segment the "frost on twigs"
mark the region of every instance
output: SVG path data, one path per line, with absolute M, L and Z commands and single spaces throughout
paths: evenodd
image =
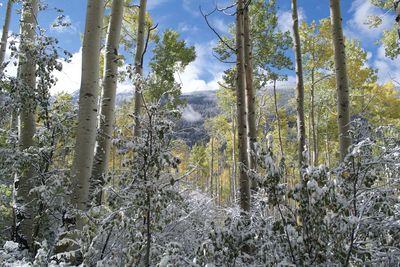
M 400 176 L 399 130 L 392 126 L 374 129 L 364 121 L 354 121 L 352 129 L 352 138 L 354 142 L 344 164 L 334 169 L 330 170 L 324 166 L 308 168 L 304 170 L 302 181 L 292 186 L 283 183 L 283 171 L 276 161 L 270 148 L 258 148 L 257 155 L 260 168 L 255 172 L 250 173 L 252 178 L 258 182 L 260 188 L 254 198 L 255 203 L 249 221 L 244 228 L 240 216 L 229 215 L 224 224 L 214 224 L 207 239 L 199 248 L 196 259 L 202 265 L 218 266 L 225 262 L 238 266 L 303 266 L 330 265 L 334 266 L 357 265 L 372 265 L 383 264 L 389 266 L 399 265 L 400 255 L 400 201 L 399 196 Z M 239 248 L 244 246 L 255 248 L 245 255 Z

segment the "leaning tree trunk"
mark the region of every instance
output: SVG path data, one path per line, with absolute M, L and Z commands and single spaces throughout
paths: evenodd
M 88 207 L 89 191 L 89 183 L 94 155 L 94 148 L 96 137 L 96 123 L 98 107 L 97 102 L 99 86 L 99 82 L 100 62 L 99 62 L 101 46 L 101 37 L 103 14 L 104 2 L 99 0 L 88 0 L 87 5 L 85 31 L 83 39 L 82 56 L 82 66 L 81 83 L 79 101 L 78 123 L 74 158 L 71 172 L 72 184 L 72 203 L 74 207 L 80 210 L 84 210 Z M 77 229 L 83 229 L 82 220 L 78 218 L 77 223 Z
M 332 34 L 334 49 L 334 58 L 336 73 L 337 101 L 338 122 L 339 130 L 339 148 L 341 161 L 343 161 L 348 152 L 348 150 L 351 144 L 351 139 L 349 131 L 350 129 L 350 113 L 349 92 L 347 71 L 346 62 L 345 46 L 342 25 L 342 20 L 340 6 L 340 0 L 330 0 L 330 9 L 332 29 Z
M 140 116 L 141 111 L 143 103 L 142 102 L 141 82 L 140 79 L 143 75 L 143 56 L 145 44 L 145 36 L 146 8 L 147 0 L 140 0 L 140 6 L 138 22 L 137 37 L 137 41 L 135 57 L 134 61 L 135 67 L 135 105 L 134 109 L 135 121 L 134 136 L 137 137 L 141 135 Z
M 91 186 L 93 186 L 93 189 L 98 191 L 94 196 L 94 200 L 97 205 L 100 205 L 102 200 L 102 187 L 105 182 L 105 176 L 107 172 L 111 145 L 112 132 L 114 127 L 115 115 L 115 101 L 118 78 L 118 61 L 119 57 L 118 52 L 119 42 L 123 16 L 124 0 L 114 0 L 112 4 L 111 18 L 109 22 L 108 29 L 105 51 L 105 59 L 103 87 L 102 99 L 100 115 L 99 132 L 97 138 L 97 145 L 93 165 Z
M 18 129 L 19 135 L 19 147 L 21 151 L 28 149 L 34 145 L 33 137 L 35 133 L 35 116 L 36 104 L 34 98 L 36 83 L 36 75 L 35 77 L 36 67 L 35 60 L 33 57 L 32 45 L 35 39 L 35 29 L 37 25 L 38 0 L 31 0 L 24 3 L 22 8 L 21 29 L 21 41 L 20 50 L 22 55 L 19 59 L 18 76 L 21 85 L 19 89 L 21 94 L 21 100 Z M 15 236 L 17 241 L 31 251 L 33 250 L 34 242 L 33 231 L 35 222 L 34 218 L 36 214 L 36 202 L 33 195 L 28 192 L 37 184 L 35 176 L 35 170 L 32 164 L 23 169 L 19 176 L 16 176 L 14 192 L 14 208 L 16 216 L 16 231 Z
M 245 67 L 246 77 L 246 102 L 247 106 L 248 140 L 248 144 L 249 150 L 248 157 L 249 169 L 256 169 L 256 159 L 254 153 L 255 149 L 255 145 L 257 141 L 256 117 L 255 102 L 255 92 L 253 84 L 253 74 L 252 51 L 252 45 L 250 31 L 250 24 L 249 11 L 248 4 L 246 4 L 243 14 L 243 22 L 244 44 Z M 251 185 L 252 190 L 256 190 L 257 186 L 256 182 L 252 180 Z
M 0 66 L 3 64 L 7 47 L 7 42 L 8 38 L 9 28 L 11 18 L 11 14 L 13 2 L 12 0 L 8 0 L 7 5 L 5 18 L 3 27 L 1 40 L 0 51 Z M 1 91 L 1 87 L 0 89 Z
M 245 63 L 244 38 L 243 33 L 243 21 L 244 5 L 243 0 L 238 0 L 236 16 L 236 38 L 237 72 L 236 94 L 237 96 L 237 115 L 238 119 L 237 123 L 238 131 L 238 142 L 239 164 L 240 201 L 240 206 L 243 211 L 250 211 L 250 182 L 246 170 L 248 167 L 248 162 L 246 121 L 247 117 L 246 110 L 246 99 L 245 92 L 246 86 Z
M 293 28 L 294 42 L 296 65 L 296 77 L 297 81 L 296 90 L 297 112 L 297 131 L 298 147 L 298 151 L 299 165 L 301 171 L 305 163 L 304 155 L 305 145 L 305 128 L 304 105 L 304 87 L 303 72 L 302 61 L 301 46 L 299 32 L 299 27 L 297 5 L 297 0 L 292 0 L 292 10 Z

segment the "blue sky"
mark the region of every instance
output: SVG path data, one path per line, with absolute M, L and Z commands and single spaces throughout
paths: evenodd
M 148 9 L 155 23 L 159 24 L 158 30 L 162 31 L 167 28 L 171 28 L 179 32 L 189 45 L 195 45 L 197 53 L 197 58 L 179 77 L 183 84 L 183 88 L 185 92 L 217 88 L 217 82 L 221 77 L 222 73 L 228 66 L 217 61 L 212 55 L 212 48 L 218 38 L 209 30 L 199 11 L 200 4 L 205 11 L 211 10 L 216 2 L 221 6 L 231 2 L 227 0 L 148 0 Z M 46 0 L 50 8 L 40 15 L 40 22 L 42 26 L 48 28 L 48 34 L 59 38 L 61 46 L 74 54 L 71 63 L 65 64 L 63 73 L 57 75 L 60 81 L 53 92 L 64 90 L 70 92 L 79 89 L 80 73 L 80 60 L 81 35 L 83 31 L 85 22 L 86 0 Z M 380 82 L 384 82 L 392 78 L 400 80 L 400 60 L 392 61 L 384 57 L 383 48 L 374 43 L 380 36 L 383 30 L 393 25 L 393 14 L 389 13 L 384 16 L 384 22 L 382 28 L 371 30 L 364 23 L 368 15 L 384 14 L 383 12 L 371 6 L 368 0 L 342 0 L 342 7 L 343 23 L 347 37 L 360 39 L 362 47 L 369 52 L 369 65 L 380 69 L 379 76 Z M 300 14 L 301 19 L 308 21 L 321 19 L 329 16 L 329 0 L 299 0 Z M 280 27 L 283 31 L 289 29 L 291 24 L 290 5 L 291 0 L 277 0 Z M 65 14 L 71 22 L 72 26 L 68 29 L 60 30 L 51 29 L 50 26 L 57 14 L 51 9 L 55 7 L 63 9 Z M 225 34 L 229 25 L 235 18 L 219 14 L 210 17 L 210 21 L 221 34 Z M 11 30 L 18 33 L 18 15 L 13 12 Z M 0 0 L 0 20 L 3 24 L 6 0 Z M 129 82 L 120 85 L 120 91 L 132 90 Z M 289 73 L 289 84 L 294 83 L 294 73 Z

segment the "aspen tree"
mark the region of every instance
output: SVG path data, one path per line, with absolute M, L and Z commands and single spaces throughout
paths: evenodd
M 92 177 L 92 185 L 96 187 L 97 185 L 104 186 L 104 178 L 107 172 L 109 158 L 111 146 L 111 139 L 115 118 L 115 102 L 118 77 L 118 50 L 122 24 L 124 4 L 124 0 L 114 0 L 112 4 L 111 17 L 108 27 L 105 51 L 105 59 L 102 100 L 100 114 L 99 131 L 93 164 Z M 101 189 L 95 197 L 96 204 L 101 204 L 102 193 Z
M 250 32 L 250 27 L 249 6 L 247 3 L 244 8 L 243 15 L 243 23 L 244 45 L 245 68 L 246 86 L 247 126 L 248 125 L 247 133 L 248 137 L 248 146 L 249 150 L 248 157 L 249 169 L 256 169 L 256 160 L 253 154 L 257 140 L 256 118 L 255 103 L 255 92 L 253 84 L 253 75 L 252 44 Z M 256 189 L 256 183 L 252 181 L 251 186 L 253 190 Z
M 246 170 L 248 166 L 247 135 L 247 125 L 246 121 L 247 117 L 246 108 L 246 97 L 245 92 L 246 86 L 245 59 L 243 26 L 244 4 L 244 0 L 238 0 L 237 4 L 236 21 L 236 40 L 237 72 L 236 95 L 237 93 L 237 115 L 238 119 L 237 123 L 238 131 L 238 142 L 239 164 L 240 201 L 240 207 L 245 211 L 250 211 L 250 182 Z
M 143 75 L 143 56 L 145 44 L 145 32 L 146 14 L 146 10 L 147 0 L 140 0 L 140 6 L 138 22 L 137 35 L 137 40 L 136 51 L 134 61 L 135 71 L 134 71 L 136 78 L 135 87 L 135 106 L 134 110 L 135 120 L 134 136 L 136 137 L 140 136 L 140 116 L 142 105 L 142 94 L 140 89 L 141 85 L 140 79 Z
M 104 2 L 97 0 L 88 0 L 87 5 L 85 31 L 83 39 L 82 56 L 82 69 L 79 102 L 78 123 L 74 158 L 71 172 L 72 184 L 72 193 L 71 200 L 74 207 L 80 210 L 84 210 L 87 208 L 89 196 L 89 183 L 94 155 L 94 149 L 96 137 L 96 121 L 98 110 L 98 104 L 97 104 L 99 85 L 100 57 L 100 49 Z M 82 221 L 77 219 L 77 229 L 83 228 Z
M 38 12 L 38 0 L 23 1 L 21 20 L 21 43 L 20 47 L 21 55 L 19 59 L 19 63 L 17 76 L 18 76 L 22 86 L 20 89 L 22 94 L 18 126 L 19 142 L 19 147 L 22 151 L 28 149 L 34 145 L 33 137 L 36 131 L 35 120 L 35 113 L 36 105 L 33 97 L 36 86 L 36 65 L 31 63 L 35 61 L 32 55 L 32 50 L 35 39 L 35 29 L 37 25 L 36 17 Z M 36 208 L 34 196 L 29 192 L 35 186 L 35 170 L 33 166 L 27 166 L 17 178 L 16 176 L 14 192 L 14 207 L 16 215 L 16 237 L 18 242 L 24 245 L 27 249 L 32 250 L 34 242 L 33 238 L 34 218 L 36 214 L 35 209 Z
M 304 83 L 303 72 L 302 59 L 300 38 L 299 31 L 298 13 L 297 6 L 297 0 L 292 0 L 292 15 L 293 25 L 294 45 L 296 64 L 296 90 L 297 112 L 297 134 L 298 148 L 299 166 L 301 171 L 305 163 L 304 161 L 305 141 L 305 128 L 304 105 Z
M 3 26 L 2 33 L 0 49 L 0 66 L 3 64 L 7 47 L 7 43 L 9 31 L 9 27 L 11 18 L 11 14 L 13 2 L 12 0 L 8 0 L 6 10 L 5 18 Z
M 332 37 L 334 48 L 334 60 L 336 72 L 337 103 L 339 134 L 339 148 L 341 161 L 343 161 L 348 152 L 348 149 L 351 144 L 351 137 L 349 136 L 350 124 L 350 114 L 349 91 L 347 71 L 346 63 L 345 42 L 343 34 L 341 13 L 340 6 L 340 0 L 330 0 L 330 9 L 332 29 Z

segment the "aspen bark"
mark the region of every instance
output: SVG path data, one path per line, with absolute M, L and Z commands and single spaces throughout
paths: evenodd
M 137 37 L 137 43 L 135 57 L 134 61 L 135 67 L 135 73 L 136 77 L 135 86 L 135 104 L 134 111 L 135 119 L 134 136 L 137 137 L 141 135 L 140 117 L 142 106 L 143 105 L 142 100 L 141 83 L 139 78 L 143 77 L 143 56 L 145 44 L 145 28 L 146 10 L 147 0 L 140 0 L 140 6 L 138 22 Z
M 315 72 L 314 67 L 311 71 L 311 121 L 313 145 L 313 156 L 312 161 L 314 166 L 316 166 L 319 164 L 318 153 L 318 147 L 317 132 L 315 116 Z
M 24 96 L 21 100 L 18 128 L 19 138 L 19 147 L 21 151 L 28 149 L 34 145 L 33 137 L 36 131 L 35 120 L 35 114 L 36 104 L 34 99 L 29 94 L 33 95 L 36 88 L 36 65 L 32 53 L 32 44 L 35 40 L 35 30 L 37 23 L 38 4 L 37 0 L 23 2 L 21 20 L 21 41 L 20 50 L 22 55 L 19 59 L 19 63 L 17 76 L 21 83 L 22 87 L 20 90 L 24 90 Z M 17 224 L 16 231 L 16 237 L 17 241 L 31 251 L 33 250 L 34 242 L 33 231 L 35 222 L 34 218 L 36 214 L 36 202 L 33 194 L 30 194 L 30 190 L 37 184 L 35 170 L 31 164 L 25 168 L 20 175 L 16 177 L 14 185 L 14 207 L 16 215 Z
M 246 97 L 247 117 L 248 133 L 247 131 L 248 139 L 248 149 L 249 147 L 248 157 L 249 169 L 256 169 L 256 159 L 254 155 L 255 145 L 257 141 L 256 117 L 255 102 L 255 92 L 253 84 L 252 44 L 250 32 L 250 23 L 248 3 L 244 6 L 243 17 L 244 49 L 246 81 Z M 255 181 L 251 181 L 251 186 L 252 190 L 256 189 L 257 185 Z
M 343 161 L 348 152 L 348 149 L 351 144 L 351 138 L 349 134 L 350 126 L 350 111 L 349 92 L 347 70 L 346 61 L 345 46 L 342 25 L 342 20 L 340 6 L 340 0 L 330 0 L 330 9 L 332 29 L 332 36 L 334 48 L 334 60 L 336 72 L 337 101 L 337 105 L 339 134 L 339 149 L 341 161 Z
M 238 142 L 239 164 L 240 201 L 240 206 L 243 211 L 250 211 L 250 184 L 246 169 L 248 168 L 247 133 L 247 128 L 246 97 L 245 92 L 246 86 L 245 63 L 244 38 L 243 31 L 243 24 L 244 2 L 243 0 L 238 0 L 236 16 L 236 37 L 237 71 L 236 96 L 237 94 L 237 115 L 238 119 L 237 123 L 238 131 Z
M 232 179 L 231 183 L 232 183 L 231 191 L 233 202 L 234 203 L 236 203 L 236 190 L 237 186 L 236 185 L 237 177 L 237 173 L 236 154 L 236 126 L 233 108 L 232 109 L 232 134 L 233 139 L 232 144 L 233 142 L 232 149 Z
M 3 63 L 5 58 L 5 52 L 6 54 L 8 35 L 9 31 L 9 27 L 11 19 L 11 14 L 13 2 L 12 0 L 8 0 L 6 10 L 5 18 L 3 26 L 2 33 L 0 48 L 0 67 Z
M 297 112 L 297 132 L 298 150 L 299 166 L 301 171 L 305 163 L 303 153 L 305 149 L 305 128 L 304 105 L 304 87 L 303 70 L 302 61 L 301 46 L 299 32 L 299 26 L 297 4 L 297 0 L 292 0 L 292 16 L 293 24 L 294 46 L 295 50 L 296 70 L 296 90 Z
M 74 158 L 71 172 L 72 184 L 72 203 L 74 207 L 80 210 L 84 210 L 88 207 L 89 193 L 89 185 L 94 155 L 94 148 L 96 137 L 96 122 L 98 110 L 99 71 L 100 62 L 99 62 L 101 46 L 101 35 L 102 27 L 104 2 L 97 0 L 88 0 L 87 3 L 85 31 L 83 39 L 82 56 L 82 71 L 79 101 L 78 123 Z M 77 224 L 77 229 L 83 229 L 82 221 L 78 217 Z
M 115 102 L 118 77 L 118 62 L 119 56 L 118 52 L 119 42 L 122 24 L 124 4 L 124 0 L 114 0 L 112 4 L 111 17 L 108 27 L 105 51 L 105 59 L 102 100 L 100 113 L 99 132 L 97 138 L 97 142 L 93 164 L 92 177 L 91 185 L 96 189 L 101 189 L 94 197 L 96 204 L 100 206 L 102 199 L 102 192 L 101 188 L 105 182 L 105 176 L 107 172 L 111 146 L 111 139 L 115 121 Z

